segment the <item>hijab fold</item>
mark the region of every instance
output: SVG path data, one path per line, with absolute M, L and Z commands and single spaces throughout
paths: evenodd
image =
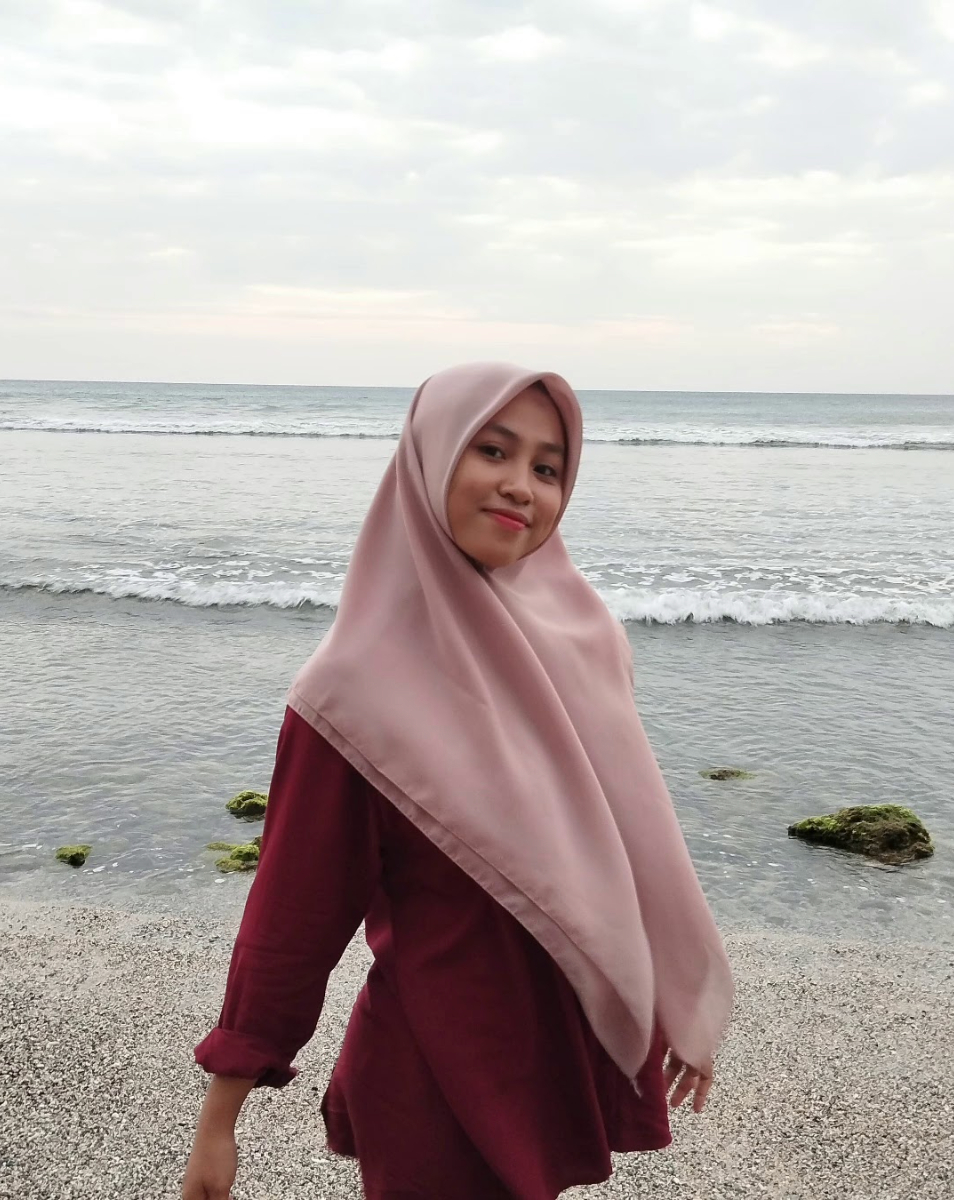
M 732 980 L 723 946 L 694 870 L 666 786 L 633 703 L 631 653 L 625 632 L 569 557 L 558 530 L 514 566 L 478 570 L 454 544 L 447 520 L 447 493 L 457 462 L 475 433 L 524 388 L 541 382 L 559 411 L 567 438 L 561 517 L 577 477 L 583 426 L 576 396 L 562 377 L 493 362 L 453 368 L 432 377 L 416 393 L 397 447 L 358 537 L 333 627 L 294 680 L 287 702 L 432 841 L 529 930 L 566 974 L 598 1039 L 629 1079 L 634 1079 L 648 1053 L 655 1020 L 679 1058 L 708 1074 L 732 1004 Z

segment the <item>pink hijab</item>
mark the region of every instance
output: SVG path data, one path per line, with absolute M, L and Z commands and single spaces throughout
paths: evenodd
M 432 841 L 525 926 L 564 971 L 601 1045 L 631 1080 L 647 1057 L 655 1016 L 670 1046 L 684 1061 L 708 1074 L 731 1008 L 733 987 L 724 949 L 689 856 L 669 795 L 633 702 L 631 653 L 625 632 L 571 561 L 557 529 L 540 547 L 513 566 L 487 571 L 475 568 L 450 537 L 445 500 L 459 456 L 477 431 L 517 394 L 539 380 L 561 414 L 568 441 L 562 514 L 574 486 L 582 443 L 582 420 L 576 395 L 561 377 L 504 364 L 482 363 L 451 368 L 432 377 L 417 391 L 398 445 L 360 532 L 333 627 L 295 679 L 287 702 Z

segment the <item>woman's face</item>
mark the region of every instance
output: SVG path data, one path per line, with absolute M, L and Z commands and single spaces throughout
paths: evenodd
M 535 550 L 551 533 L 562 505 L 565 444 L 563 426 L 556 407 L 542 388 L 534 386 L 521 392 L 484 425 L 465 448 L 452 477 L 448 495 L 448 518 L 452 537 L 462 552 L 475 562 L 489 569 L 508 566 Z

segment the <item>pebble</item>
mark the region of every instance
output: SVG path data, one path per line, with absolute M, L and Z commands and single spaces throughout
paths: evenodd
M 779 1200 L 946 1200 L 954 1195 L 954 951 L 944 947 L 824 941 L 807 935 L 736 930 L 726 938 L 738 985 L 738 1000 L 705 1114 L 673 1113 L 674 1147 L 654 1154 L 616 1156 L 614 1176 L 603 1185 L 570 1189 L 563 1196 L 623 1200 L 730 1200 L 763 1196 Z M 4 1200 L 176 1200 L 207 1078 L 192 1062 L 192 1048 L 217 1021 L 236 917 L 171 916 L 0 899 L 0 1197 Z M 234 1200 L 360 1200 L 361 1190 L 355 1164 L 325 1151 L 319 1104 L 353 1001 L 369 964 L 368 952 L 359 936 L 348 949 L 330 983 L 319 1031 L 299 1057 L 300 1076 L 285 1089 L 256 1089 L 245 1106 L 238 1129 L 240 1168 Z

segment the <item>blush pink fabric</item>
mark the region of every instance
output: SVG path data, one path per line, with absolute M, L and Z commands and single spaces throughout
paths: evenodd
M 571 561 L 558 530 L 534 552 L 511 567 L 487 571 L 475 567 L 452 541 L 447 520 L 447 490 L 459 456 L 477 430 L 523 389 L 540 380 L 560 411 L 568 439 L 563 507 L 572 493 L 582 445 L 582 419 L 573 389 L 558 376 L 490 362 L 452 368 L 432 377 L 417 391 L 397 448 L 359 534 L 333 627 L 293 682 L 288 702 L 419 829 L 525 926 L 557 963 L 575 990 L 597 1038 L 628 1078 L 634 1080 L 649 1051 L 656 1016 L 668 1043 L 685 1062 L 709 1072 L 731 1008 L 734 987 L 723 945 L 696 876 L 666 787 L 633 702 L 631 656 L 625 633 Z

